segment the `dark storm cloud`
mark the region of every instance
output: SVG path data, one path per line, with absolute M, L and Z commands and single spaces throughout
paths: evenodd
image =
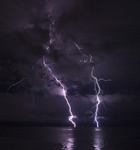
M 0 109 L 1 115 L 0 114 L 1 121 L 44 121 L 44 122 L 49 119 L 54 118 L 54 119 L 57 118 L 61 117 L 63 118 L 67 118 L 68 114 L 67 107 L 64 101 L 61 97 L 57 97 L 57 102 L 55 98 L 53 98 L 53 100 L 51 95 L 47 95 L 43 97 L 34 95 L 35 97 L 35 102 L 33 101 L 32 96 L 27 93 L 21 96 L 21 94 L 9 94 L 5 95 L 5 93 L 1 93 L 1 102 L 0 100 L 1 107 L 1 111 Z M 64 107 L 66 108 L 63 108 Z
M 31 26 L 30 19 L 35 17 L 34 16 L 38 17 L 36 18 L 41 18 L 38 16 L 42 16 L 44 9 L 45 5 L 43 4 L 46 4 L 45 0 L 37 1 L 39 0 L 34 0 L 30 1 L 26 0 L 1 0 L 0 3 L 0 8 L 1 12 L 0 15 L 1 20 L 0 27 L 1 27 L 0 31 L 2 32 L 6 32 L 14 29 L 15 30 L 23 28 L 29 28 Z
M 61 16 L 58 22 L 58 27 L 60 31 L 61 32 L 66 36 L 67 36 L 73 40 L 75 40 L 81 44 L 83 47 L 83 45 L 92 53 L 112 52 L 123 47 L 126 47 L 139 45 L 139 22 L 138 17 L 139 15 L 137 7 L 138 7 L 138 2 L 136 3 L 132 3 L 132 7 L 130 2 L 126 2 L 110 1 L 108 3 L 104 2 L 84 1 L 82 1 L 76 5 L 71 11 Z
M 62 41 L 68 42 L 63 39 L 70 39 L 80 45 L 80 47 L 84 48 L 93 55 L 93 59 L 97 65 L 97 68 L 95 65 L 95 74 L 100 77 L 108 78 L 112 79 L 115 85 L 114 81 L 118 82 L 120 80 L 122 84 L 117 88 L 113 90 L 118 90 L 121 88 L 127 88 L 122 86 L 126 85 L 133 86 L 133 76 L 136 76 L 136 72 L 138 71 L 139 61 L 139 50 L 138 52 L 139 46 L 139 22 L 138 18 L 139 14 L 139 8 L 138 10 L 139 2 L 137 1 L 133 2 L 117 1 L 109 1 L 108 3 L 104 2 L 84 1 L 80 1 L 74 8 L 69 11 L 61 15 L 58 21 L 57 28 L 61 35 Z M 67 47 L 72 47 L 72 42 L 70 42 L 66 48 L 65 46 L 65 51 L 72 51 L 72 48 L 70 49 Z M 133 64 L 138 67 L 133 68 Z M 88 70 L 84 72 L 88 72 L 91 70 Z M 75 55 L 77 60 L 78 56 Z
M 139 115 L 138 117 L 139 111 L 139 96 L 133 95 L 129 95 L 117 94 L 115 95 L 109 95 L 102 97 L 104 102 L 105 102 L 106 107 L 110 109 L 107 110 L 103 109 L 103 107 L 100 109 L 102 114 L 104 115 L 102 116 L 108 117 L 109 120 L 112 120 L 112 122 L 116 122 L 118 124 L 124 123 L 126 120 L 126 123 L 130 124 L 130 122 L 139 122 L 138 121 Z M 109 102 L 110 100 L 111 102 L 111 103 Z M 134 125 L 136 123 L 132 124 Z
M 91 70 L 93 63 L 95 67 L 94 74 L 98 78 L 112 79 L 112 82 L 106 82 L 100 81 L 103 97 L 102 98 L 104 102 L 109 104 L 108 107 L 112 107 L 111 102 L 114 107 L 116 101 L 118 102 L 117 106 L 119 106 L 122 98 L 117 95 L 118 93 L 123 95 L 130 94 L 130 104 L 125 101 L 126 107 L 132 103 L 135 96 L 139 94 L 139 86 L 140 82 L 138 74 L 140 65 L 139 60 L 139 36 L 140 32 L 139 27 L 140 22 L 138 18 L 139 14 L 139 1 L 127 2 L 122 0 L 116 1 L 107 0 L 109 1 L 78 0 L 73 1 L 59 0 L 35 0 L 31 1 L 23 0 L 2 0 L 0 3 L 0 19 L 0 30 L 1 34 L 0 39 L 0 89 L 2 94 L 6 94 L 1 103 L 3 107 L 4 100 L 7 106 L 10 101 L 4 99 L 11 99 L 16 102 L 10 102 L 8 108 L 10 107 L 8 116 L 15 109 L 22 106 L 23 102 L 28 100 L 27 104 L 19 114 L 23 115 L 25 110 L 35 119 L 43 118 L 42 120 L 54 118 L 65 117 L 69 116 L 67 107 L 62 95 L 62 90 L 60 86 L 53 78 L 48 71 L 43 65 L 43 56 L 47 64 L 51 64 L 50 67 L 55 75 L 61 80 L 67 90 L 68 95 L 74 114 L 81 117 L 89 117 L 89 113 L 94 113 L 94 109 L 91 110 L 92 106 L 96 104 L 94 96 L 95 93 L 94 88 L 93 81 L 90 77 Z M 50 48 L 50 52 L 46 52 L 46 48 L 49 44 L 51 19 L 56 20 L 52 29 L 54 41 Z M 26 78 L 22 83 L 12 87 L 8 92 L 7 90 L 10 85 L 19 81 L 24 78 Z M 107 118 L 110 114 L 103 111 L 101 117 Z M 90 57 L 89 54 L 93 56 L 94 63 L 89 62 Z M 34 94 L 35 108 L 30 104 L 33 99 Z M 80 53 L 74 42 L 82 48 Z M 113 112 L 117 117 L 117 109 Z M 129 99 L 125 95 L 122 99 Z M 16 106 L 17 102 L 21 106 Z M 2 114 L 6 113 L 3 109 Z M 18 108 L 15 114 L 20 110 Z M 133 112 L 132 108 L 129 112 Z M 29 117 L 25 116 L 25 120 Z M 24 97 L 21 95 L 27 95 Z

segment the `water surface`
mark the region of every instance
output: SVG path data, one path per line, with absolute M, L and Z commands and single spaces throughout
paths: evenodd
M 61 127 L 57 128 L 51 127 L 3 127 L 1 128 L 0 129 L 0 150 L 140 150 L 140 128 L 69 128 Z

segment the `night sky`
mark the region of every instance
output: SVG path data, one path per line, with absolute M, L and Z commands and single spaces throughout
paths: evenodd
M 63 84 L 67 92 L 67 97 L 71 105 L 73 114 L 78 117 L 73 120 L 80 126 L 95 126 L 94 118 L 90 118 L 95 112 L 96 99 L 95 98 L 94 81 L 91 77 L 91 70 L 94 64 L 94 70 L 93 74 L 98 78 L 111 79 L 111 81 L 98 81 L 102 90 L 100 97 L 102 102 L 99 107 L 99 118 L 100 126 L 140 126 L 140 47 L 140 2 L 137 0 L 102 0 L 98 1 L 92 0 L 7 0 L 1 0 L 0 3 L 0 124 L 16 123 L 19 124 L 48 125 L 59 126 L 72 125 L 68 120 L 69 113 L 67 105 L 62 93 L 62 88 L 55 80 L 47 69 L 43 64 L 43 56 L 46 63 L 49 64 L 53 73 Z M 93 63 L 90 62 L 89 53 L 93 58 Z M 74 42 L 81 48 L 82 53 L 77 48 Z M 53 40 L 52 44 L 50 45 L 50 33 Z M 54 20 L 55 22 L 52 27 L 50 32 L 50 26 Z M 51 47 L 47 50 L 48 45 Z M 14 84 L 20 81 L 22 82 Z M 10 85 L 15 84 L 15 86 Z

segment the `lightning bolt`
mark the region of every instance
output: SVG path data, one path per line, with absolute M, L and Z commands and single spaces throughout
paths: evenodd
M 59 83 L 63 91 L 63 96 L 66 101 L 67 104 L 69 109 L 70 116 L 68 118 L 70 122 L 74 125 L 74 129 L 76 127 L 76 123 L 73 121 L 73 117 L 74 119 L 75 117 L 72 112 L 70 104 L 67 98 L 66 91 L 64 86 L 60 80 L 53 74 L 51 69 L 50 69 L 49 65 L 46 64 L 43 56 L 43 64 L 49 71 L 51 75 L 56 81 L 58 83 Z
M 80 50 L 84 48 L 79 47 L 73 40 L 73 42 L 80 52 L 83 54 L 84 53 Z
M 50 49 L 51 44 L 52 45 L 54 41 L 53 36 L 53 29 L 52 31 L 53 27 L 54 25 L 55 27 L 55 20 L 53 20 L 53 18 L 51 16 L 51 10 L 50 8 L 50 12 L 48 16 L 50 20 L 51 24 L 50 22 L 49 31 L 49 44 L 46 49 L 48 52 Z
M 54 75 L 50 67 L 49 66 L 51 65 L 47 65 L 45 62 L 44 55 L 43 57 L 43 65 L 47 68 L 51 75 L 55 80 L 56 82 L 60 84 L 61 87 L 63 92 L 63 96 L 66 101 L 67 104 L 69 109 L 70 116 L 68 118 L 70 122 L 75 126 L 73 127 L 76 127 L 76 123 L 73 121 L 74 120 L 72 119 L 77 117 L 73 115 L 69 101 L 68 101 L 65 88 L 61 81 Z M 47 48 L 45 49 L 49 52 L 51 48 L 51 46 L 55 40 L 53 36 L 53 26 L 55 26 L 55 19 L 54 21 L 51 15 L 51 10 L 50 8 L 50 12 L 48 16 L 50 20 L 51 24 L 50 22 L 49 33 L 49 44 Z
M 91 70 L 91 76 L 95 81 L 95 87 L 94 88 L 97 93 L 96 95 L 97 105 L 96 103 L 95 117 L 94 119 L 96 123 L 96 126 L 99 127 L 99 123 L 97 119 L 98 115 L 99 105 L 101 102 L 99 97 L 100 91 L 101 93 L 101 88 L 100 88 L 98 80 L 93 74 L 94 66 L 93 66 Z M 92 61 L 92 56 L 90 55 L 91 56 L 90 61 L 91 63 Z M 99 89 L 96 89 L 96 85 L 97 87 Z
M 106 80 L 102 78 L 98 79 L 93 75 L 94 67 L 94 63 L 92 55 L 88 53 L 89 55 L 89 62 L 92 64 L 93 64 L 91 71 L 91 78 L 95 79 L 94 80 L 94 88 L 96 95 L 96 99 L 97 103 L 95 107 L 96 107 L 95 111 L 95 115 L 94 120 L 96 122 L 96 126 L 99 127 L 98 116 L 99 108 L 99 104 L 100 106 L 101 101 L 99 97 L 100 93 L 101 93 L 101 89 L 99 84 L 99 80 L 100 82 L 101 80 L 107 82 L 108 81 L 112 81 L 109 79 Z M 82 55 L 82 56 L 86 56 L 85 55 L 82 50 L 84 48 L 80 48 L 74 41 L 75 46 L 77 47 L 79 51 Z M 84 63 L 87 62 L 88 60 L 86 61 L 84 59 Z
M 97 80 L 99 81 L 103 81 L 107 82 L 108 81 L 113 81 L 110 79 L 105 79 L 101 78 Z
M 22 78 L 21 80 L 9 86 L 9 88 L 7 90 L 8 92 L 11 88 L 11 87 L 16 86 L 16 85 L 21 83 L 22 81 L 26 79 L 27 78 Z
M 70 122 L 75 126 L 73 127 L 76 127 L 76 123 L 73 121 L 73 117 L 74 119 L 75 117 L 72 112 L 70 104 L 67 98 L 66 91 L 64 86 L 60 80 L 54 75 L 50 67 L 45 62 L 44 55 L 43 57 L 43 65 L 47 68 L 51 75 L 56 81 L 56 82 L 60 84 L 61 87 L 63 92 L 63 96 L 66 101 L 67 104 L 69 109 L 70 116 L 68 118 Z M 53 34 L 53 29 L 52 31 L 53 27 L 54 25 L 55 27 L 55 19 L 54 21 L 51 15 L 51 10 L 50 8 L 50 12 L 48 16 L 50 19 L 51 24 L 50 22 L 49 32 L 50 30 L 49 35 L 49 40 L 50 38 L 49 43 L 49 44 L 47 48 L 45 49 L 49 52 L 51 48 L 51 46 L 55 40 L 54 41 Z
M 38 65 L 41 60 L 41 57 L 36 63 L 35 65 L 32 66 L 32 70 L 34 70 L 36 64 L 37 65 Z

